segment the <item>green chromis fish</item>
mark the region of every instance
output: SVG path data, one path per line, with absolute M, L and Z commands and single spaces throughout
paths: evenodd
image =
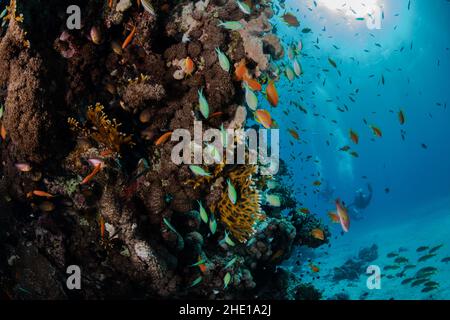
M 193 264 L 189 265 L 189 267 L 195 267 L 206 263 L 207 261 L 204 259 L 202 259 L 197 262 Z
M 2 19 L 7 15 L 8 11 L 8 9 L 6 8 L 1 12 L 0 17 L 0 19 Z
M 178 234 L 178 232 L 176 230 L 166 218 L 163 218 L 163 220 L 167 227 L 176 234 Z
M 277 195 L 271 194 L 267 194 L 265 198 L 266 198 L 266 201 L 270 206 L 275 207 L 280 207 L 281 205 L 281 200 L 279 196 Z
M 234 264 L 237 260 L 237 257 L 234 258 L 227 263 L 224 267 L 224 269 L 230 268 L 230 267 L 234 265 Z
M 229 235 L 225 230 L 225 235 L 224 240 L 227 245 L 231 246 L 235 246 L 235 244 L 229 236 Z
M 245 3 L 238 0 L 236 0 L 236 3 L 240 10 L 245 14 L 249 15 L 251 14 L 251 10 L 249 6 Z
M 227 179 L 227 183 L 228 187 L 227 188 L 228 196 L 233 205 L 235 205 L 237 201 L 237 194 L 236 190 L 234 186 L 230 180 L 231 179 Z
M 217 54 L 219 62 L 219 63 L 221 67 L 225 72 L 229 72 L 230 70 L 230 64 L 229 60 L 225 54 L 218 48 L 215 49 L 215 50 Z
M 221 22 L 217 25 L 219 26 L 229 30 L 235 31 L 243 29 L 243 25 L 238 21 L 223 21 L 225 22 L 219 21 Z
M 251 110 L 256 111 L 258 104 L 258 99 L 256 95 L 247 84 L 247 83 L 244 82 L 245 92 L 245 97 L 247 105 Z
M 209 221 L 209 227 L 212 234 L 214 235 L 217 229 L 217 223 L 214 216 L 212 214 Z
M 202 168 L 196 165 L 190 165 L 189 167 L 192 172 L 196 175 L 201 176 L 206 176 L 210 177 L 212 175 L 206 171 Z
M 199 210 L 200 216 L 203 222 L 206 223 L 208 222 L 208 215 L 204 207 L 203 206 L 201 201 L 197 201 L 199 206 Z
M 199 105 L 200 111 L 204 118 L 207 119 L 209 116 L 209 105 L 206 99 L 203 94 L 203 89 L 199 89 L 198 91 L 199 101 Z
M 224 288 L 225 290 L 228 286 L 231 280 L 231 275 L 228 271 L 226 275 L 225 275 L 223 280 L 224 284 Z
M 293 65 L 294 71 L 297 76 L 301 76 L 302 72 L 302 69 L 300 64 L 297 60 L 296 58 L 293 63 Z
M 201 277 L 196 278 L 194 281 L 193 281 L 189 287 L 190 288 L 195 286 L 202 282 L 203 278 Z

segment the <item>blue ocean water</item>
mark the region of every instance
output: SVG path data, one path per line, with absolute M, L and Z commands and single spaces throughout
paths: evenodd
M 380 0 L 372 2 L 382 10 L 381 29 L 369 29 L 365 21 L 356 18 L 363 16 L 367 19 L 365 6 L 371 1 L 329 0 L 288 0 L 273 6 L 279 13 L 272 19 L 284 44 L 303 42 L 303 50 L 297 58 L 301 64 L 304 74 L 290 82 L 283 74 L 277 85 L 281 103 L 276 109 L 265 105 L 280 126 L 281 158 L 285 160 L 292 171 L 295 196 L 302 204 L 328 224 L 333 235 L 330 247 L 321 248 L 315 253 L 306 254 L 321 268 L 320 272 L 305 278 L 324 291 L 324 298 L 335 298 L 338 293 L 352 299 L 450 299 L 450 263 L 440 262 L 450 255 L 450 241 L 448 237 L 450 225 L 450 110 L 448 105 L 450 94 L 448 78 L 450 74 L 450 2 L 445 0 Z M 367 276 L 364 272 L 357 280 L 336 282 L 333 278 L 334 269 L 357 254 L 359 249 L 373 245 L 378 245 L 378 258 L 370 263 L 381 268 L 381 289 L 368 290 L 366 283 Z M 361 219 L 352 219 L 349 233 L 342 235 L 340 225 L 330 223 L 327 213 L 335 209 L 332 201 L 338 197 L 348 204 L 352 203 L 356 190 L 361 189 L 368 194 L 367 183 L 373 187 L 373 197 L 368 207 L 358 213 Z M 429 279 L 440 284 L 427 292 L 422 292 L 424 285 L 400 284 L 421 268 L 431 266 L 437 269 Z M 279 17 L 285 12 L 295 13 L 302 24 L 297 28 L 286 25 Z M 416 252 L 419 246 L 433 247 L 441 244 L 433 256 L 422 262 L 417 260 L 429 251 Z M 299 256 L 290 260 L 285 266 L 300 273 L 307 271 L 308 267 L 304 262 L 302 269 L 296 269 L 295 259 L 303 259 L 301 251 Z M 392 258 L 386 258 L 390 251 L 408 259 L 408 263 L 394 263 Z M 327 186 L 335 190 L 327 199 L 317 194 Z M 299 142 L 288 133 L 288 128 L 295 128 L 301 137 Z M 350 140 L 350 128 L 360 136 L 357 145 Z M 292 66 L 292 61 L 286 56 L 279 68 L 283 71 L 286 65 Z M 382 131 L 382 137 L 376 137 L 371 128 L 372 124 Z M 405 115 L 405 123 L 401 126 L 398 115 L 401 109 Z M 406 264 L 414 265 L 409 271 L 398 275 Z M 399 265 L 398 269 L 384 271 L 387 265 Z M 315 180 L 323 181 L 320 187 L 312 186 Z M 349 152 L 338 151 L 345 146 L 351 146 Z M 307 112 L 303 112 L 291 102 L 301 105 Z M 356 150 L 358 158 L 348 154 Z M 336 63 L 336 68 L 330 63 L 330 59 Z

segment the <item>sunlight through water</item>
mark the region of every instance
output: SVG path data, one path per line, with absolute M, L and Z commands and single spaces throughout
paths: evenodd
M 373 13 L 375 8 L 379 7 L 378 0 L 317 0 L 317 3 L 326 7 L 331 10 L 335 10 L 336 11 L 344 14 L 348 16 L 363 17 Z

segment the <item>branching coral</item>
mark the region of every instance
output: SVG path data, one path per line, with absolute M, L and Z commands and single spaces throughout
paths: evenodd
M 80 126 L 79 122 L 73 118 L 69 118 L 68 122 L 73 131 L 80 131 L 83 136 L 91 138 L 108 149 L 114 152 L 120 152 L 121 147 L 126 144 L 131 145 L 135 145 L 132 141 L 132 137 L 120 132 L 118 129 L 121 124 L 117 123 L 116 119 L 109 120 L 107 116 L 103 111 L 104 107 L 99 102 L 94 106 L 89 106 L 87 112 L 86 111 L 87 122 L 84 126 Z M 86 126 L 89 122 L 90 126 Z
M 257 221 L 265 219 L 265 216 L 261 213 L 260 204 L 260 195 L 251 176 L 257 172 L 257 166 L 251 165 L 235 166 L 237 167 L 228 173 L 229 178 L 235 187 L 239 195 L 239 199 L 234 205 L 230 200 L 226 191 L 223 192 L 219 201 L 210 206 L 210 211 L 220 215 L 220 219 L 235 238 L 240 242 L 244 242 L 250 238 L 255 232 L 254 226 Z
M 7 14 L 2 18 L 5 24 L 7 20 L 11 21 L 9 22 L 14 21 L 18 23 L 22 23 L 24 22 L 24 18 L 23 14 L 21 14 L 17 15 L 17 7 L 16 0 L 11 0 L 9 6 L 6 6 Z M 27 34 L 27 32 L 23 31 L 22 36 L 23 37 L 22 42 L 25 48 L 29 48 L 30 46 L 30 42 L 25 37 Z

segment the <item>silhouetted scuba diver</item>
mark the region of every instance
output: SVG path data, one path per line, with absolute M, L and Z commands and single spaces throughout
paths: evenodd
M 349 212 L 353 219 L 357 220 L 361 220 L 362 219 L 362 215 L 360 214 L 360 210 L 362 210 L 366 209 L 369 205 L 371 201 L 373 194 L 373 190 L 370 184 L 367 185 L 368 190 L 368 194 L 365 194 L 361 188 L 356 191 L 355 197 L 353 203 L 349 204 L 347 208 Z

